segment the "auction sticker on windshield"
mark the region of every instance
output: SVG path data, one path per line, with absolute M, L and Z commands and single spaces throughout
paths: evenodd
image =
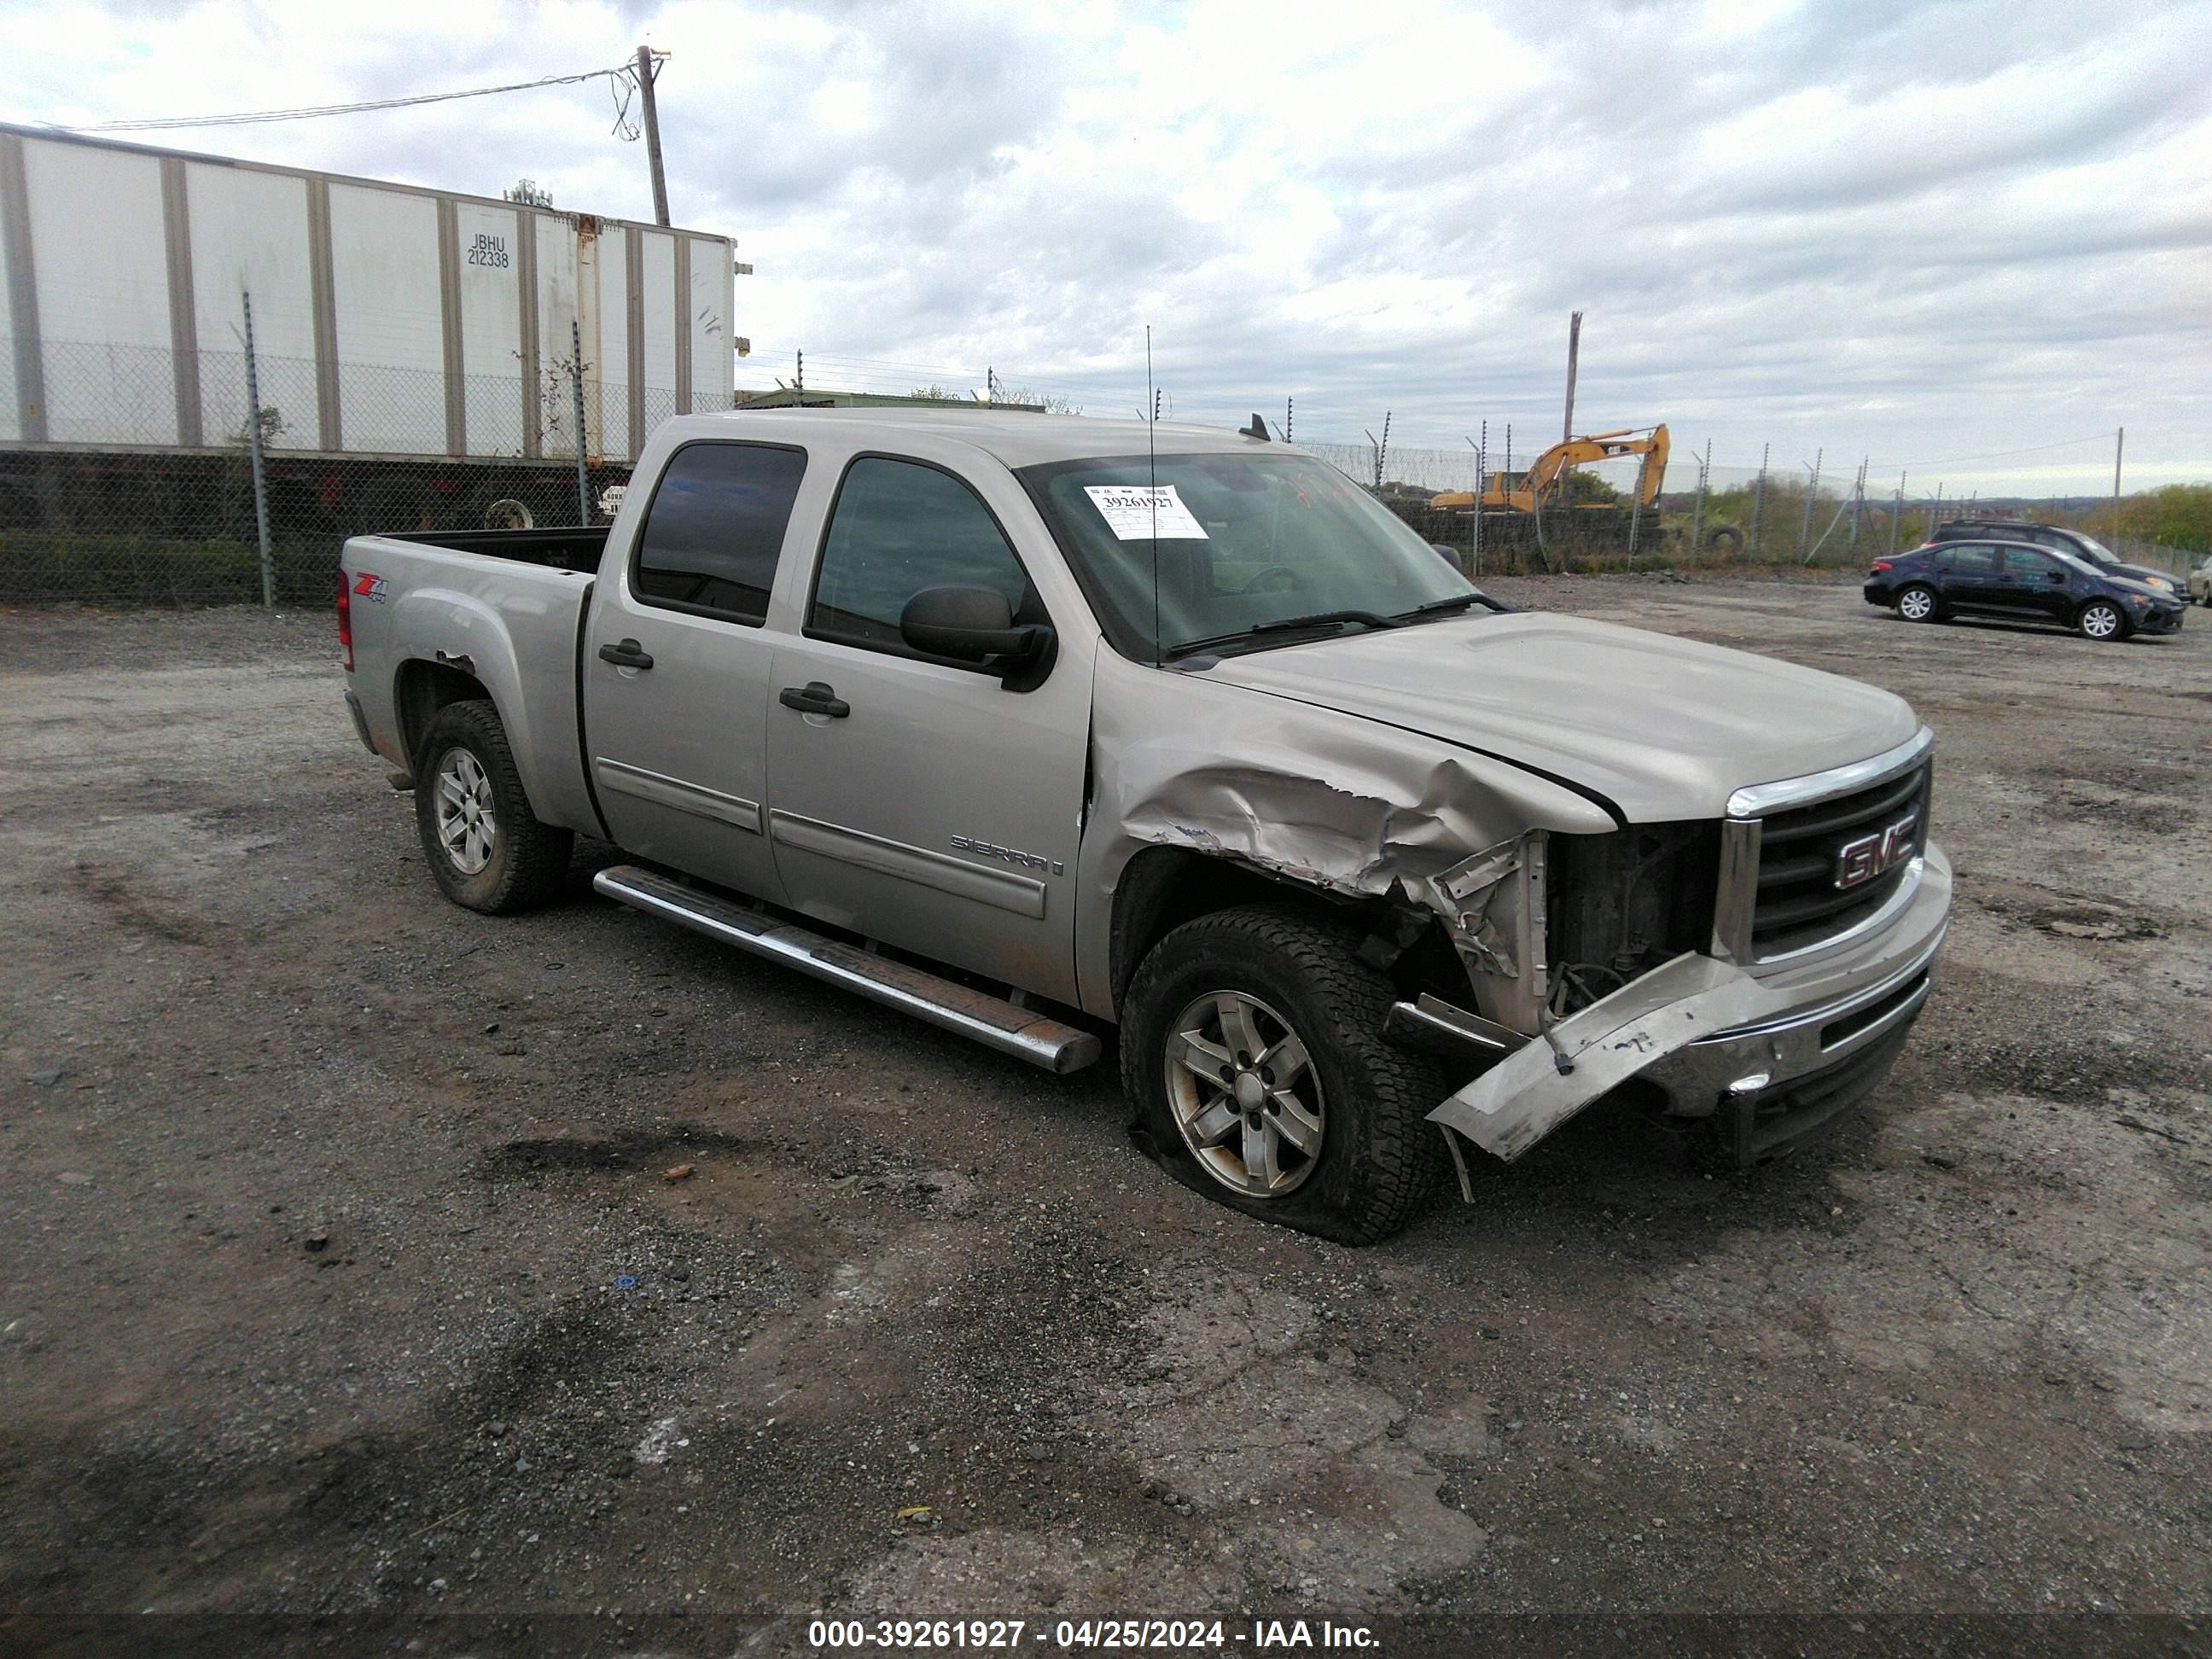
M 1085 490 L 1119 540 L 1182 539 L 1208 539 L 1206 533 L 1181 500 L 1176 485 L 1153 486 L 1086 486 Z

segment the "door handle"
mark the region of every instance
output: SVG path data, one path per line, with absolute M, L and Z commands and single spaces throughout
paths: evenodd
M 602 645 L 598 652 L 601 659 L 618 666 L 649 671 L 653 665 L 653 658 L 641 647 L 636 640 L 626 637 L 617 643 Z
M 814 681 L 801 688 L 785 688 L 779 693 L 779 702 L 784 706 L 805 714 L 817 714 L 838 719 L 848 717 L 851 711 L 848 703 L 836 697 L 832 688 L 824 682 Z

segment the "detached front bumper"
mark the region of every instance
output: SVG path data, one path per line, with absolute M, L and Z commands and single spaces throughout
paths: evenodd
M 1513 1159 L 1589 1103 L 1632 1078 L 1643 1078 L 1663 1091 L 1669 1116 L 1680 1121 L 1715 1118 L 1742 1164 L 1770 1158 L 1862 1099 L 1881 1083 L 1931 988 L 1934 964 L 1948 929 L 1952 871 L 1940 848 L 1928 846 L 1905 910 L 1877 935 L 1763 978 L 1711 956 L 1684 954 L 1515 1049 L 1430 1114 L 1431 1120 L 1502 1158 Z

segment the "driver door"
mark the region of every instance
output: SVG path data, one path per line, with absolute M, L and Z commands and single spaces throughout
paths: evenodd
M 839 486 L 799 634 L 777 638 L 769 706 L 769 837 L 787 902 L 804 914 L 1060 1000 L 1074 1002 L 1074 884 L 1088 753 L 1091 665 L 1087 653 L 1060 653 L 1041 684 L 1015 691 L 979 665 L 926 656 L 904 644 L 897 623 L 908 600 L 926 586 L 987 586 L 1006 593 L 1018 623 L 1052 623 L 1000 516 L 951 469 L 908 457 L 864 454 L 853 459 Z M 1026 503 L 1008 499 L 1005 507 L 1041 545 L 1046 533 Z

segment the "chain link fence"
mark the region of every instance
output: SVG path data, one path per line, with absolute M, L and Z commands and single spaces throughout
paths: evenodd
M 1907 494 L 1901 480 L 1885 489 L 1857 460 L 1835 470 L 1818 449 L 1809 462 L 1781 462 L 1769 445 L 1755 466 L 1713 463 L 1705 453 L 1674 450 L 1659 489 L 1648 504 L 1637 498 L 1641 461 L 1627 458 L 1583 464 L 1522 506 L 1512 501 L 1541 447 L 1520 447 L 1494 426 L 1484 428 L 1484 442 L 1459 451 L 1390 446 L 1384 441 L 1302 444 L 1361 483 L 1431 544 L 1453 549 L 1471 574 L 1737 567 L 1846 568 L 1920 544 L 1941 524 L 1965 516 L 1994 516 L 2069 525 L 2097 536 L 2123 559 L 2180 575 L 2207 550 L 2166 545 L 2112 532 L 2108 513 L 2081 511 L 2069 502 L 2009 498 L 1996 507 L 1940 494 Z M 1471 498 L 1487 490 L 1479 511 Z M 1437 496 L 1467 498 L 1442 505 Z
M 332 597 L 341 543 L 356 533 L 605 523 L 629 477 L 634 408 L 629 388 L 563 358 L 537 379 L 348 365 L 337 396 L 319 406 L 313 361 L 244 353 L 204 351 L 182 378 L 168 349 L 46 341 L 41 362 L 44 443 L 0 441 L 0 604 L 75 602 L 111 605 L 324 603 Z M 635 405 L 643 433 L 678 411 L 673 389 L 644 387 Z M 692 398 L 694 410 L 727 409 L 733 400 L 726 394 Z M 343 447 L 325 441 L 325 425 L 343 432 Z M 586 434 L 580 470 L 575 438 Z
M 85 603 L 120 605 L 325 602 L 331 595 L 340 544 L 356 533 L 605 523 L 629 479 L 636 443 L 678 410 L 674 389 L 608 382 L 569 355 L 551 358 L 536 378 L 348 366 L 336 388 L 319 386 L 313 361 L 240 351 L 199 351 L 183 375 L 167 349 L 46 342 L 40 367 L 44 442 L 0 441 L 0 603 Z M 1716 464 L 1705 451 L 1674 450 L 1659 493 L 1640 501 L 1635 458 L 1588 463 L 1519 505 L 1510 500 L 1541 447 L 1492 422 L 1462 450 L 1394 447 L 1387 425 L 1365 444 L 1304 444 L 1369 489 L 1431 543 L 1452 549 L 1472 574 L 1759 566 L 1847 568 L 1912 545 L 1978 503 L 1882 489 L 1856 461 L 1838 468 L 1821 452 L 1784 462 L 1767 446 L 1756 465 Z M 2060 503 L 2007 502 L 2002 511 L 2090 528 L 2124 558 L 2181 574 L 2203 553 L 2124 537 Z M 691 398 L 692 410 L 724 409 L 740 400 L 726 394 Z

